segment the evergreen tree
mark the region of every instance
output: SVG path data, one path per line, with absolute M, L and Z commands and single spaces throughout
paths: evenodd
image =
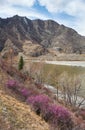
M 21 56 L 19 61 L 18 68 L 20 70 L 22 70 L 24 65 L 24 61 L 22 56 Z

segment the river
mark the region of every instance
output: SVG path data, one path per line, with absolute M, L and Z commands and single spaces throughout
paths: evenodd
M 73 66 L 78 66 L 85 67 L 85 61 L 45 61 L 45 63 L 58 65 L 62 65 Z

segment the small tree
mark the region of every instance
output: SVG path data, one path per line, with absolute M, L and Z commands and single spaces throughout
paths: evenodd
M 21 56 L 19 61 L 18 68 L 20 70 L 22 70 L 24 65 L 24 61 L 22 56 Z

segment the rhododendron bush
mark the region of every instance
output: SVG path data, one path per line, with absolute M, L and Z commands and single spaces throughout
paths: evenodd
M 63 130 L 65 130 L 69 128 L 69 130 L 72 130 L 73 122 L 72 121 L 70 112 L 66 109 L 64 107 L 55 105 L 56 104 L 51 104 L 48 108 L 45 114 L 45 119 L 49 122 L 51 126 L 55 128 L 58 127 L 62 129 Z
M 21 94 L 26 98 L 31 95 L 31 91 L 30 91 L 26 88 L 22 88 L 21 90 Z
M 18 89 L 19 83 L 18 85 L 18 81 L 14 80 L 8 80 L 6 84 L 6 88 L 7 87 L 11 89 Z
M 49 105 L 50 102 L 51 104 L 51 101 L 49 97 L 45 95 L 39 94 L 41 95 L 33 96 L 32 96 L 27 99 L 27 103 L 31 105 L 36 113 L 38 114 L 42 114 L 45 113 L 45 112 Z
M 73 123 L 72 121 L 70 112 L 68 110 L 61 106 L 58 106 L 52 103 L 48 96 L 44 95 L 40 95 L 36 96 L 32 96 L 27 99 L 27 103 L 31 105 L 36 113 L 40 115 L 41 113 L 41 115 L 45 120 L 45 121 L 49 122 L 50 125 L 54 128 L 58 127 L 62 129 L 60 130 L 65 130 L 69 129 L 67 130 L 72 130 Z
M 20 83 L 15 80 L 9 80 L 6 84 L 7 87 L 13 90 L 17 90 L 18 91 L 20 95 L 24 96 L 25 100 L 26 100 L 27 104 L 29 104 L 35 112 L 39 115 L 41 115 L 41 116 L 44 120 L 48 122 L 53 129 L 54 130 L 58 129 L 59 127 L 59 130 L 72 130 L 73 124 L 70 112 L 68 110 L 61 106 L 57 106 L 57 104 L 54 104 L 52 99 L 50 99 L 47 95 L 43 94 L 39 94 L 38 91 L 34 90 L 36 89 L 25 88 L 24 86 L 20 87 Z
M 22 88 L 20 91 L 21 95 L 23 95 L 26 99 L 31 96 L 33 95 L 37 95 L 38 94 L 37 90 L 25 88 Z

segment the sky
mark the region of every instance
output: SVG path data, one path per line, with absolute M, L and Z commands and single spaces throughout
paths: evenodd
M 0 0 L 0 17 L 3 18 L 11 17 L 15 15 L 24 16 L 25 16 L 30 19 L 42 19 L 44 20 L 51 19 L 59 23 L 60 24 L 64 24 L 66 26 L 70 27 L 74 29 L 80 34 L 85 36 L 85 0 Z

